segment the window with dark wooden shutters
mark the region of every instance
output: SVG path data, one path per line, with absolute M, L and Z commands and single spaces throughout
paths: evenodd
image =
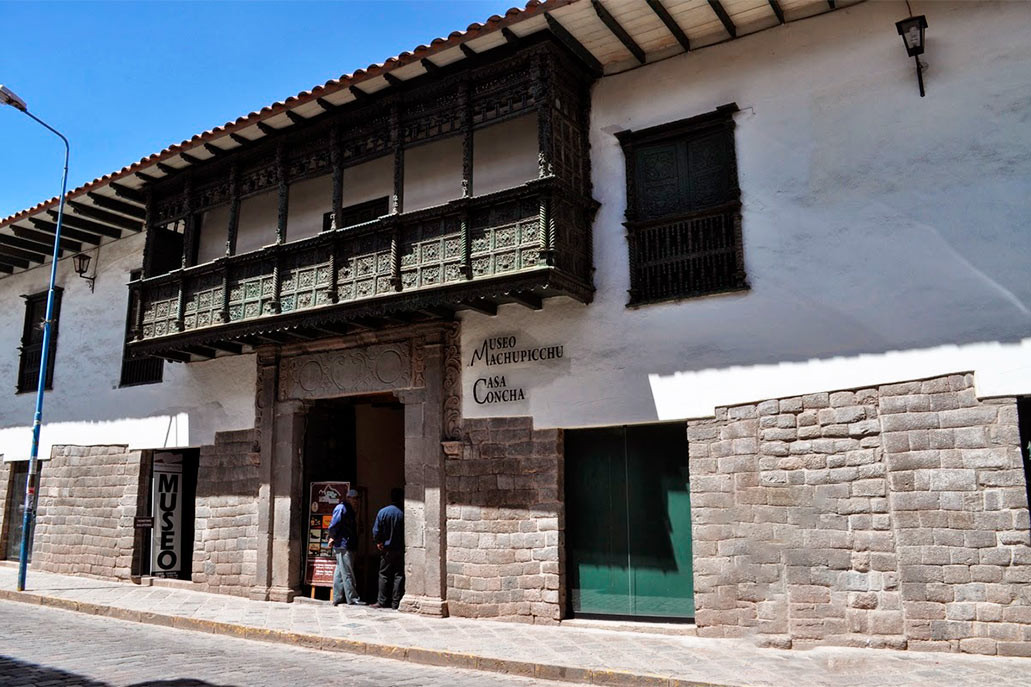
M 37 391 L 43 347 L 43 323 L 45 318 L 48 292 L 25 296 L 26 304 L 26 313 L 23 331 L 17 388 L 18 393 Z M 49 390 L 53 388 L 53 377 L 58 334 L 57 322 L 59 317 L 62 293 L 60 287 L 55 289 L 47 372 L 44 389 Z
M 163 381 L 163 359 L 148 356 L 138 357 L 130 357 L 127 347 L 123 345 L 123 353 L 120 378 L 120 386 L 129 386 L 157 383 Z M 128 309 L 126 320 L 126 330 L 125 343 L 130 342 L 134 338 L 133 323 L 137 322 L 137 311 L 139 307 L 139 292 L 135 290 L 130 290 Z M 130 273 L 130 281 L 138 281 L 142 275 L 142 270 L 135 270 Z
M 746 289 L 740 222 L 740 193 L 737 181 L 732 114 L 738 109 L 731 104 L 709 114 L 645 130 L 623 132 L 618 135 L 626 157 L 628 186 L 627 222 L 630 262 L 630 305 Z

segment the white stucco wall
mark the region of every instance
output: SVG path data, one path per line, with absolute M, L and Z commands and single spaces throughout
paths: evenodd
M 225 255 L 228 230 L 229 212 L 230 208 L 229 204 L 223 204 L 202 213 L 199 230 L 197 257 L 197 264 L 203 264 Z
M 295 241 L 313 236 L 322 231 L 324 213 L 332 211 L 332 175 L 323 175 L 294 183 L 289 186 L 287 222 L 287 241 Z
M 706 416 L 718 405 L 973 370 L 979 395 L 1031 394 L 1031 206 L 1031 44 L 1026 38 L 1031 22 L 1031 4 L 1012 2 L 924 2 L 913 9 L 927 15 L 927 98 L 919 97 L 913 60 L 907 57 L 893 23 L 907 15 L 903 2 L 869 2 L 601 79 L 593 88 L 591 138 L 594 196 L 602 203 L 594 225 L 595 302 L 586 307 L 564 299 L 549 300 L 540 312 L 504 305 L 495 318 L 470 313 L 462 318 L 465 416 L 533 415 L 537 427 L 575 427 Z M 626 199 L 624 159 L 614 132 L 644 128 L 704 113 L 736 101 L 736 147 L 743 206 L 744 251 L 750 292 L 627 309 L 628 259 L 623 222 Z M 563 344 L 563 358 L 552 362 L 497 367 L 469 366 L 472 352 L 487 336 L 515 334 L 518 348 Z M 524 388 L 525 401 L 478 405 L 473 396 L 475 380 L 503 373 L 508 388 Z
M 394 155 L 390 154 L 350 167 L 345 167 L 343 175 L 343 203 L 345 207 L 385 196 L 389 198 L 393 192 L 393 175 Z
M 245 198 L 241 201 L 237 235 L 236 254 L 241 254 L 260 249 L 265 246 L 275 243 L 278 220 L 278 194 L 276 190 L 271 190 Z
M 537 123 L 535 115 L 526 115 L 475 131 L 473 144 L 474 195 L 482 195 L 521 184 L 538 176 L 538 152 Z
M 57 284 L 64 287 L 52 391 L 45 394 L 44 423 L 41 432 L 40 456 L 48 458 L 53 444 L 128 444 L 132 449 L 195 446 L 212 443 L 216 431 L 254 427 L 255 361 L 249 354 L 187 365 L 165 363 L 163 383 L 119 388 L 121 364 L 130 271 L 140 267 L 144 237 L 140 233 L 90 251 L 97 269 L 96 292 L 90 293 L 87 282 L 74 273 L 69 257 L 59 262 Z M 0 278 L 0 364 L 0 453 L 7 460 L 28 458 L 36 393 L 15 394 L 19 360 L 18 351 L 25 313 L 23 295 L 46 291 L 50 269 L 49 265 Z
M 404 211 L 409 212 L 437 205 L 462 197 L 462 138 L 458 135 L 405 150 L 404 191 Z

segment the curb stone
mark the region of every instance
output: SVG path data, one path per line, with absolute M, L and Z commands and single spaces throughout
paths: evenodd
M 311 649 L 359 654 L 425 665 L 452 667 L 527 677 L 543 680 L 572 682 L 610 687 L 736 687 L 725 683 L 700 682 L 649 674 L 575 667 L 480 656 L 452 651 L 390 645 L 345 638 L 332 637 L 255 627 L 232 623 L 151 612 L 143 612 L 27 592 L 0 589 L 0 600 L 43 606 L 144 624 L 188 630 L 252 640 L 285 644 Z

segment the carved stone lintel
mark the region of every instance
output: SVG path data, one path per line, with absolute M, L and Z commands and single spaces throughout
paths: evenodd
M 401 342 L 292 357 L 282 363 L 279 400 L 329 398 L 347 395 L 407 389 L 413 386 L 414 378 L 412 347 L 411 342 Z

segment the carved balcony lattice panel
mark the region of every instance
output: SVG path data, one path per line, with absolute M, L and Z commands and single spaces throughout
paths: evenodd
M 184 290 L 184 307 L 183 330 L 187 331 L 216 325 L 222 323 L 223 290 L 221 277 L 210 273 L 187 281 Z
M 327 247 L 320 247 L 312 250 L 284 257 L 281 272 L 283 276 L 280 289 L 280 312 L 289 312 L 329 304 L 331 300 L 331 250 Z
M 466 278 L 462 268 L 463 245 L 461 231 L 461 223 L 459 215 L 448 215 L 416 223 L 404 232 L 400 256 L 400 265 L 402 290 L 408 290 L 429 287 L 435 287 L 447 283 L 462 281 Z
M 541 246 L 540 240 L 539 204 L 532 197 L 494 205 L 472 213 L 470 218 L 471 270 L 473 278 L 488 277 L 536 267 L 541 264 L 540 255 Z
M 178 303 L 179 291 L 177 283 L 159 285 L 146 293 L 148 297 L 143 303 L 141 336 L 145 339 L 165 336 L 178 332 Z
M 236 340 L 253 333 L 333 322 L 343 324 L 362 318 L 460 309 L 475 299 L 505 302 L 509 294 L 566 295 L 587 303 L 591 299 L 589 230 L 595 205 L 589 198 L 574 198 L 556 178 L 545 178 L 508 190 L 409 213 L 387 216 L 361 225 L 325 231 L 308 239 L 272 246 L 264 251 L 235 256 L 131 283 L 143 306 L 142 326 L 130 348 L 141 355 L 181 350 L 187 345 Z M 228 321 L 221 320 L 224 305 L 228 312 Z
M 231 271 L 232 278 L 228 280 L 229 290 L 229 321 L 233 322 L 275 313 L 274 282 L 274 263 L 262 261 L 253 261 Z

